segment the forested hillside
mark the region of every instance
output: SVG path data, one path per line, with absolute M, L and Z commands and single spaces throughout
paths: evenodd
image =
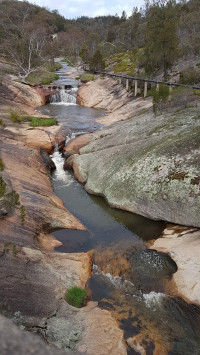
M 144 5 L 141 9 L 135 8 L 129 18 L 124 11 L 121 15 L 109 16 L 102 16 L 94 18 L 82 17 L 72 20 L 66 19 L 55 10 L 51 12 L 47 9 L 26 2 L 10 1 L 3 1 L 0 5 L 0 37 L 1 53 L 15 62 L 20 76 L 25 77 L 40 67 L 47 61 L 59 56 L 67 57 L 73 64 L 80 60 L 89 64 L 92 69 L 105 67 L 115 72 L 125 72 L 131 74 L 154 76 L 161 74 L 166 80 L 172 66 L 182 60 L 187 61 L 187 66 L 182 66 L 183 70 L 179 79 L 184 83 L 200 83 L 200 59 L 198 60 L 200 53 L 200 23 L 199 19 L 200 7 L 200 0 L 184 1 L 167 0 L 150 1 L 146 0 Z

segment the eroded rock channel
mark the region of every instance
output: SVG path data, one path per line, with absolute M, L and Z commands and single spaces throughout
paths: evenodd
M 118 326 L 123 332 L 124 346 L 120 343 L 116 349 L 116 339 L 113 340 L 115 344 L 110 353 L 125 354 L 198 354 L 200 343 L 200 311 L 197 305 L 190 304 L 180 297 L 171 297 L 177 294 L 173 288 L 173 275 L 177 273 L 177 264 L 166 254 L 148 247 L 160 236 L 165 226 L 163 222 L 154 221 L 129 212 L 111 208 L 100 196 L 88 195 L 83 186 L 75 180 L 71 172 L 63 170 L 64 160 L 61 153 L 57 151 L 52 155 L 57 169 L 52 176 L 52 180 L 55 194 L 62 199 L 66 207 L 86 226 L 87 230 L 83 231 L 78 230 L 74 231 L 63 229 L 52 234 L 63 244 L 56 248 L 57 252 L 64 253 L 73 253 L 88 252 L 92 253 L 93 265 L 93 273 L 88 282 L 88 288 L 92 301 L 97 301 L 100 308 L 108 311 L 117 322 Z M 68 140 L 77 136 L 90 133 L 101 126 L 95 122 L 95 118 L 102 117 L 103 111 L 89 109 L 76 105 L 75 99 L 77 83 L 66 76 L 64 67 L 61 71 L 60 83 L 71 85 L 71 89 L 65 90 L 59 95 L 53 97 L 50 105 L 40 108 L 40 112 L 54 115 L 61 123 Z M 100 145 L 96 145 L 98 153 L 94 155 L 95 161 L 90 163 L 95 148 L 83 148 L 83 155 L 75 156 L 75 161 L 80 159 L 78 170 L 83 177 L 86 172 L 87 177 L 83 182 L 87 181 L 88 177 L 95 175 L 88 167 L 94 165 L 99 177 L 88 183 L 88 191 L 98 194 L 98 178 L 101 179 L 101 175 L 98 165 L 98 159 L 101 155 Z M 65 334 L 70 333 L 69 324 L 62 315 L 62 307 L 57 310 L 57 315 L 64 320 L 62 325 L 56 317 L 47 322 L 42 332 L 47 341 L 61 347 L 66 348 Z M 87 342 L 91 341 L 94 330 L 95 322 L 85 316 L 89 325 L 84 335 L 86 340 L 79 341 L 81 331 L 78 322 L 80 315 L 84 316 L 84 308 L 75 319 L 75 329 L 77 329 L 77 336 L 68 336 L 68 347 L 91 353 L 97 349 L 87 346 Z M 100 187 L 99 194 L 110 198 L 111 194 L 102 193 L 103 185 L 100 180 Z M 101 344 L 101 353 L 106 354 L 108 350 L 105 338 L 105 345 Z M 119 158 L 120 152 L 111 152 L 110 157 Z M 112 133 L 112 128 L 105 132 L 105 136 Z M 101 169 L 103 169 L 102 157 L 100 157 Z M 101 131 L 95 136 L 100 139 Z M 119 343 L 121 340 L 121 333 L 119 333 Z M 59 339 L 54 337 L 56 332 Z M 73 319 L 71 312 L 69 318 Z M 158 170 L 162 169 L 159 164 Z

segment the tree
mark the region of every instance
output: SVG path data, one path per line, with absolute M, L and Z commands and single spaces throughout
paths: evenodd
M 83 44 L 80 51 L 80 57 L 82 58 L 83 62 L 87 63 L 89 60 L 89 54 L 88 47 L 86 43 L 83 43 Z
M 15 64 L 20 78 L 25 81 L 29 74 L 37 70 L 42 67 L 48 58 L 47 45 L 50 39 L 50 33 L 49 28 L 46 24 L 40 23 L 36 23 L 32 19 L 32 7 L 27 3 L 13 3 L 11 7 L 3 3 L 0 9 L 0 27 L 3 34 L 3 38 L 1 44 L 1 49 L 4 54 L 10 57 L 10 58 Z
M 150 72 L 154 72 L 159 69 L 163 69 L 164 75 L 164 79 L 167 80 L 167 74 L 168 70 L 172 65 L 177 57 L 178 49 L 177 24 L 178 20 L 176 8 L 176 2 L 173 0 L 166 1 L 159 1 L 150 6 L 147 14 L 147 18 L 145 38 L 146 69 L 146 70 Z
M 94 54 L 94 55 L 90 61 L 90 70 L 93 71 L 102 71 L 105 67 L 105 63 L 102 56 L 100 49 L 97 49 L 95 53 Z

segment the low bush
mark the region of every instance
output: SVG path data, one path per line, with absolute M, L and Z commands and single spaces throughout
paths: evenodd
M 2 119 L 0 119 L 0 127 L 5 128 L 6 126 Z
M 90 81 L 93 81 L 95 78 L 93 74 L 83 74 L 80 78 L 81 82 L 86 83 Z
M 5 166 L 4 165 L 4 164 L 1 158 L 0 159 L 0 171 L 3 171 Z
M 11 111 L 9 115 L 9 119 L 14 123 L 21 123 L 23 121 L 23 117 L 22 114 L 16 111 Z
M 159 111 L 162 112 L 162 111 L 165 107 L 167 100 L 168 102 L 169 94 L 169 87 L 163 84 L 164 85 L 160 85 L 159 90 L 159 91 L 154 90 L 154 92 L 152 89 L 153 101 L 153 110 L 155 114 Z
M 61 60 L 63 61 L 61 62 L 65 62 L 69 65 L 67 66 L 73 66 L 72 62 L 67 58 L 65 58 Z
M 86 290 L 79 287 L 73 287 L 67 291 L 66 295 L 66 299 L 68 303 L 75 307 L 79 308 L 85 306 L 87 302 L 87 292 Z
M 41 82 L 42 85 L 49 85 L 52 81 L 57 80 L 59 79 L 59 75 L 55 73 L 49 73 L 49 76 L 43 79 Z
M 200 82 L 200 69 L 198 68 L 191 67 L 185 70 L 180 73 L 180 83 L 185 84 L 199 84 Z

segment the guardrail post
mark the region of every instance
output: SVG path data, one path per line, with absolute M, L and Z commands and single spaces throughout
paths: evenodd
M 135 96 L 137 96 L 138 90 L 138 83 L 136 79 L 135 81 Z
M 157 83 L 156 86 L 156 91 L 160 92 L 159 91 L 159 83 Z
M 172 87 L 170 84 L 169 89 L 169 99 L 171 99 Z
M 147 95 L 147 86 L 148 84 L 146 80 L 144 83 L 144 99 Z
M 128 92 L 129 88 L 129 79 L 126 79 L 126 89 Z

